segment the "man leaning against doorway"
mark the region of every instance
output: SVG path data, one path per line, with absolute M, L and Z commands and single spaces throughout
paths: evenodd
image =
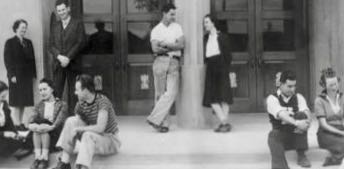
M 181 51 L 184 47 L 184 35 L 181 26 L 175 22 L 176 12 L 176 7 L 172 4 L 167 4 L 163 6 L 162 11 L 163 16 L 161 22 L 154 27 L 151 33 L 151 43 L 155 58 L 153 65 L 153 70 L 155 90 L 155 105 L 150 115 L 148 116 L 147 121 L 153 128 L 159 132 L 164 133 L 169 131 L 167 121 L 167 117 L 169 113 L 170 109 L 174 102 L 178 92 L 179 84 L 179 63 L 182 53 Z

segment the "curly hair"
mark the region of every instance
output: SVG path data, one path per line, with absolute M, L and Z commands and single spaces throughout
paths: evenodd
M 15 34 L 17 30 L 21 23 L 23 23 L 27 26 L 28 26 L 28 22 L 26 20 L 22 19 L 20 19 L 16 20 L 13 24 L 12 29 Z
M 328 67 L 330 68 L 326 68 L 321 71 L 321 74 L 319 83 L 321 87 L 326 88 L 326 79 L 328 78 L 332 78 L 337 77 L 337 78 L 339 82 L 340 80 L 339 76 L 338 78 L 335 71 L 332 68 Z

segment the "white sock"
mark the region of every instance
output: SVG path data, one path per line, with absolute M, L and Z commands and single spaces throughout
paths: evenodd
M 61 160 L 63 163 L 70 163 L 70 156 L 67 152 L 63 151 L 62 153 Z
M 49 156 L 49 149 L 42 149 L 42 159 L 47 160 L 48 160 Z
M 34 149 L 35 157 L 35 159 L 41 160 L 42 149 Z

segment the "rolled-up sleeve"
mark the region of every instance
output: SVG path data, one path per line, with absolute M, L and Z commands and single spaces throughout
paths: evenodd
M 287 110 L 286 108 L 281 106 L 278 99 L 274 96 L 273 95 L 269 95 L 266 100 L 267 110 L 267 112 L 273 116 L 275 117 L 273 118 L 279 119 L 278 115 L 281 111 L 285 111 Z
M 326 113 L 324 105 L 322 102 L 321 98 L 316 98 L 314 104 L 314 111 L 315 115 L 317 118 L 326 117 Z
M 309 106 L 308 108 L 307 103 L 305 99 L 301 94 L 297 94 L 298 102 L 299 111 L 306 112 L 304 111 L 309 111 Z

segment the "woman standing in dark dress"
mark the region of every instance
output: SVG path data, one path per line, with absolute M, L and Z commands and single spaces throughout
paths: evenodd
M 231 57 L 229 41 L 228 37 L 225 33 L 218 32 L 215 19 L 209 15 L 204 16 L 204 28 L 207 33 L 204 38 L 204 61 L 207 65 L 206 74 L 205 88 L 203 101 L 203 105 L 207 107 L 211 107 L 217 117 L 220 121 L 220 125 L 215 129 L 215 132 L 229 132 L 231 129 L 231 125 L 228 123 L 229 105 L 233 103 L 232 95 L 231 91 L 229 75 L 229 71 L 231 64 Z
M 15 34 L 15 36 L 7 40 L 5 44 L 4 53 L 4 60 L 7 71 L 7 75 L 9 80 L 9 105 L 13 107 L 14 113 L 13 111 L 14 122 L 17 127 L 21 129 L 25 128 L 23 124 L 23 113 L 26 106 L 33 106 L 33 80 L 36 76 L 36 69 L 34 51 L 32 43 L 29 39 L 24 38 L 27 30 L 28 22 L 22 19 L 18 19 L 20 20 L 15 21 L 12 28 Z

